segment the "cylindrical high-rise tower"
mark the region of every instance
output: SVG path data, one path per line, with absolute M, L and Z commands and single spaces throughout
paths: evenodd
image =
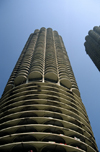
M 35 30 L 35 32 L 30 35 L 28 40 L 20 56 L 10 77 L 3 93 L 0 104 L 0 152 L 64 152 L 96 152 L 98 151 L 93 134 L 88 118 L 85 108 L 81 100 L 80 95 L 74 75 L 67 54 L 62 38 L 59 35 L 57 31 L 54 31 L 50 28 L 46 29 L 42 28 L 39 30 Z
M 87 36 L 85 38 L 86 42 L 84 43 L 86 52 L 92 60 L 93 61 L 95 65 L 98 69 L 100 72 L 100 25 L 99 27 L 97 26 L 96 26 L 93 28 L 94 29 L 89 31 Z

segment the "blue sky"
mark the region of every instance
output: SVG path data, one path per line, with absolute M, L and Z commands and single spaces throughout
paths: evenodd
M 94 26 L 100 26 L 100 0 L 8 0 L 0 0 L 0 57 L 0 97 L 3 92 L 5 86 L 12 71 L 21 52 L 27 40 L 29 35 L 36 29 L 40 29 L 42 27 L 46 27 L 46 28 L 50 27 L 54 30 L 57 30 L 62 37 L 69 57 L 80 91 L 82 100 L 86 108 L 92 128 L 99 149 L 100 151 L 100 131 L 99 133 L 100 125 L 100 119 L 99 121 L 100 113 L 100 73 L 86 53 L 84 47 L 85 37 L 88 33 L 89 30 L 93 29 Z

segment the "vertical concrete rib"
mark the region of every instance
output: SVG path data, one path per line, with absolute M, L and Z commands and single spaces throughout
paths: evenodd
M 46 41 L 47 29 L 45 29 L 45 33 L 44 42 L 44 54 L 43 67 L 43 77 L 42 82 L 44 82 L 45 69 L 45 60 L 46 48 Z

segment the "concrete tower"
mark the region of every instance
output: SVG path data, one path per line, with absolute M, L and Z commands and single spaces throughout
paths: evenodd
M 86 111 L 84 106 L 81 100 L 80 95 L 74 75 L 67 54 L 63 41 L 61 37 L 58 33 L 50 28 L 46 29 L 42 27 L 40 30 L 36 30 L 30 35 L 28 40 L 20 56 L 10 77 L 2 95 L 0 105 L 0 152 L 96 152 L 98 151 L 93 134 Z
M 98 27 L 99 26 L 95 26 L 92 31 L 91 29 L 88 33 L 90 35 L 86 36 L 85 40 L 86 38 L 86 42 L 84 43 L 86 51 L 86 52 L 90 57 L 100 72 L 100 26 Z

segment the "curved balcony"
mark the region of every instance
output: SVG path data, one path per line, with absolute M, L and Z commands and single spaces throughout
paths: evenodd
M 74 87 L 71 88 L 71 89 L 73 93 L 74 93 L 79 96 L 80 96 L 80 93 L 78 89 Z

